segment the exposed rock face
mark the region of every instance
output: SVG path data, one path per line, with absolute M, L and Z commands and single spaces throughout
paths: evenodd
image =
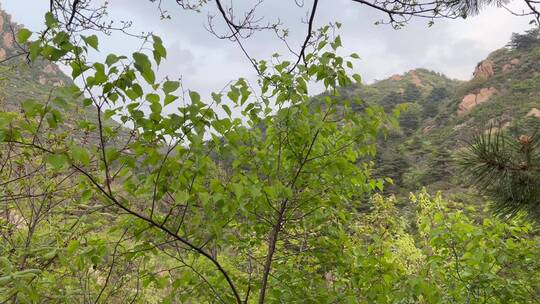
M 391 76 L 391 80 L 396 81 L 400 81 L 402 78 L 400 75 L 396 74 Z
M 417 86 L 421 86 L 423 85 L 422 81 L 418 75 L 417 75 L 415 71 L 412 71 L 411 74 L 411 83 Z
M 2 39 L 4 47 L 5 48 L 12 48 L 13 46 L 14 41 L 13 34 L 8 32 L 5 32 L 3 35 Z
M 45 85 L 47 83 L 47 79 L 43 76 L 40 76 L 38 80 L 39 83 L 43 85 Z
M 64 86 L 64 82 L 61 80 L 54 82 L 53 85 L 55 87 L 60 87 Z
M 6 53 L 5 49 L 1 48 L 0 49 L 0 60 L 2 60 L 6 59 Z
M 490 59 L 486 59 L 478 64 L 475 69 L 473 73 L 474 78 L 478 78 L 486 80 L 493 76 L 494 72 L 493 67 L 493 63 Z
M 482 88 L 478 94 L 477 93 L 477 98 L 476 100 L 478 104 L 481 103 L 488 101 L 491 96 L 498 91 L 494 88 L 492 87 L 490 88 Z
M 535 117 L 540 118 L 540 109 L 534 108 L 533 108 L 527 113 L 526 117 Z
M 489 100 L 490 97 L 498 91 L 492 87 L 490 88 L 483 88 L 476 94 L 469 94 L 464 97 L 458 107 L 457 115 L 461 116 L 471 111 L 475 107 L 479 104 L 483 103 Z
M 512 68 L 520 63 L 520 60 L 517 58 L 515 58 L 510 61 L 510 62 L 505 64 L 502 68 L 503 73 L 504 72 L 507 72 L 512 69 Z
M 422 129 L 422 133 L 425 134 L 429 133 L 432 130 L 437 126 L 435 125 L 429 125 L 427 126 Z
M 43 71 L 44 73 L 51 74 L 55 72 L 55 69 L 53 65 L 52 64 L 48 64 L 44 67 Z
M 2 29 L 4 25 L 4 17 L 2 13 L 0 13 L 0 29 Z

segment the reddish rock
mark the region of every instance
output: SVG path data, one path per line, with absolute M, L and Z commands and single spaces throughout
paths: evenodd
M 491 96 L 498 91 L 495 90 L 497 89 L 490 87 L 492 88 L 482 88 L 478 94 L 477 95 L 476 101 L 478 105 L 479 104 L 488 101 Z
M 497 92 L 495 88 L 483 88 L 476 94 L 469 94 L 464 97 L 458 107 L 457 114 L 461 116 L 471 111 L 475 107 L 479 104 L 486 102 L 490 99 L 491 96 Z
M 400 75 L 396 74 L 391 76 L 391 80 L 396 81 L 400 81 L 402 78 Z
M 428 133 L 436 127 L 435 125 L 429 125 L 427 126 L 422 129 L 422 133 L 424 134 Z
M 476 94 L 469 94 L 465 96 L 464 96 L 461 102 L 458 107 L 458 115 L 462 115 L 468 112 L 474 107 L 476 106 Z
M 0 49 L 0 60 L 5 60 L 7 56 L 6 53 L 5 49 L 1 48 Z
M 411 75 L 411 83 L 417 86 L 421 86 L 423 85 L 422 81 L 418 75 L 414 72 L 412 72 Z
M 13 46 L 14 41 L 13 34 L 8 32 L 5 32 L 2 37 L 4 48 L 12 48 Z
M 507 72 L 513 68 L 513 65 L 511 64 L 506 64 L 502 67 L 502 71 L 505 72 Z
M 515 65 L 519 64 L 520 62 L 521 61 L 517 58 L 515 58 L 511 60 L 510 63 L 510 64 Z
M 55 67 L 51 64 L 47 64 L 43 70 L 44 73 L 50 74 L 55 72 Z
M 536 108 L 532 108 L 526 115 L 526 117 L 535 117 L 540 118 L 540 110 Z
M 493 63 L 490 59 L 486 59 L 478 64 L 475 69 L 473 73 L 474 78 L 480 78 L 486 80 L 490 78 L 494 74 L 493 67 Z

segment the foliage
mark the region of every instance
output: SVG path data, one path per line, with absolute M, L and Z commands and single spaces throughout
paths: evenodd
M 416 103 L 404 104 L 407 106 L 405 110 L 400 116 L 399 119 L 400 126 L 406 135 L 409 135 L 415 132 L 421 124 L 423 111 L 422 106 Z
M 27 94 L 19 88 L 13 106 L 0 113 L 0 203 L 3 213 L 0 219 L 0 300 L 24 303 L 182 303 L 186 302 L 269 303 L 526 303 L 538 298 L 540 282 L 536 232 L 526 223 L 513 220 L 507 223 L 486 219 L 478 223 L 475 210 L 457 211 L 439 196 L 432 198 L 424 192 L 412 197 L 407 208 L 396 208 L 397 199 L 376 195 L 367 201 L 374 191 L 384 191 L 386 178 L 372 175 L 379 134 L 395 130 L 401 105 L 390 116 L 383 107 L 349 94 L 360 77 L 348 73 L 356 56 L 338 57 L 341 39 L 333 34 L 340 25 L 325 26 L 314 33 L 315 47 L 304 54 L 305 61 L 297 65 L 275 55 L 270 61 L 254 61 L 261 74 L 257 89 L 243 78 L 232 83 L 224 92 L 214 93 L 208 100 L 196 92 L 184 89 L 180 81 L 158 78 L 155 71 L 168 55 L 161 38 L 150 34 L 139 51 L 127 56 L 109 53 L 101 63 L 88 61 L 89 54 L 99 50 L 98 36 L 64 32 L 52 14 L 46 14 L 47 31 L 38 34 L 19 28 L 18 43 L 27 48 L 30 63 L 41 68 L 52 62 L 69 67 L 73 83 L 48 91 L 38 84 L 39 94 Z M 412 137 L 398 153 L 415 146 L 437 166 L 436 177 L 447 175 L 449 151 L 443 147 L 434 148 L 419 136 Z M 417 97 L 445 94 L 434 92 L 435 83 L 449 81 L 428 71 L 424 86 L 408 89 Z M 398 168 L 396 178 L 420 170 L 404 157 L 394 157 L 385 172 Z M 411 135 L 421 126 L 422 103 L 420 99 L 408 107 L 413 110 Z M 312 84 L 322 85 L 326 92 L 314 99 L 309 95 Z M 32 73 L 19 73 L 19 78 L 31 83 Z M 428 180 L 432 171 L 421 170 L 421 179 Z M 386 92 L 374 90 L 376 96 L 386 96 Z M 409 123 L 406 110 L 401 119 Z
M 462 157 L 461 164 L 471 177 L 474 182 L 494 201 L 494 211 L 502 216 L 511 217 L 524 213 L 533 220 L 540 221 L 540 215 L 540 138 L 539 134 L 527 135 L 522 135 L 518 138 L 512 138 L 500 131 L 477 136 Z
M 345 236 L 352 217 L 350 211 L 360 197 L 383 186 L 383 180 L 370 177 L 371 164 L 366 157 L 374 155 L 377 134 L 397 119 L 385 114 L 381 107 L 365 105 L 362 112 L 353 111 L 349 101 L 341 100 L 338 88 L 353 84 L 344 66 L 353 66 L 349 59 L 335 55 L 341 44 L 339 36 L 331 37 L 332 28 L 328 25 L 317 32 L 319 43 L 298 69 L 292 70 L 293 63 L 276 59 L 256 62 L 261 75 L 258 92 L 243 79 L 234 82 L 225 93 L 215 93 L 207 102 L 195 91 L 182 91 L 181 82 L 157 79 L 155 69 L 167 55 L 161 39 L 151 35 L 141 50 L 128 57 L 109 53 L 104 62 L 89 62 L 87 54 L 100 47 L 97 36 L 71 36 L 59 29 L 51 14 L 46 15 L 48 30 L 38 36 L 24 31 L 19 43 L 29 45 L 29 60 L 48 60 L 70 66 L 72 79 L 83 84 L 80 88 L 73 85 L 52 96 L 50 102 L 30 99 L 23 102 L 19 111 L 1 113 L 3 204 L 6 214 L 2 230 L 8 241 L 2 243 L 2 300 L 38 302 L 46 298 L 58 302 L 163 302 L 206 301 L 237 302 L 294 301 L 300 299 L 323 299 L 336 294 L 326 287 L 322 265 L 339 253 L 343 239 L 336 241 L 335 236 Z M 75 126 L 69 122 L 67 104 L 79 103 L 95 114 L 80 118 Z M 309 83 L 321 82 L 327 92 L 320 104 L 309 97 Z M 215 108 L 223 110 L 227 116 L 218 116 Z M 131 128 L 120 127 L 113 118 Z
M 537 272 L 540 266 L 535 257 L 539 253 L 533 230 L 529 225 L 517 221 L 506 223 L 488 219 L 476 221 L 463 212 L 452 210 L 439 194 L 434 198 L 423 192 L 410 196 L 414 214 L 402 215 L 402 210 L 397 208 L 395 199 L 375 196 L 371 202 L 372 208 L 370 212 L 357 216 L 355 225 L 351 227 L 352 236 L 341 254 L 328 263 L 337 265 L 338 269 L 347 269 L 349 275 L 345 278 L 334 272 L 327 273 L 326 277 L 333 288 L 340 288 L 340 298 L 330 298 L 327 302 L 334 301 L 342 303 L 532 303 L 540 291 L 540 278 Z M 473 214 L 475 209 L 468 209 Z
M 540 29 L 534 28 L 527 31 L 523 34 L 513 33 L 510 41 L 508 44 L 509 47 L 514 48 L 520 50 L 525 50 L 530 49 L 538 45 L 540 41 Z

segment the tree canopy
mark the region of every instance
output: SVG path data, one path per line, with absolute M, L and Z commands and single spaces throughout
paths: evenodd
M 16 31 L 18 55 L 10 59 L 27 67 L 39 64 L 62 64 L 69 72 L 70 82 L 52 89 L 44 95 L 29 94 L 18 106 L 0 111 L 0 236 L 0 302 L 20 303 L 360 303 L 525 303 L 537 301 L 540 294 L 540 268 L 537 230 L 519 216 L 506 221 L 486 216 L 483 210 L 422 191 L 409 196 L 407 209 L 399 206 L 395 197 L 384 197 L 380 194 L 391 179 L 373 176 L 377 140 L 398 126 L 401 106 L 391 111 L 342 91 L 361 80 L 352 70 L 358 54 L 340 55 L 339 23 L 311 29 L 296 60 L 282 60 L 277 54 L 269 60 L 251 60 L 259 75 L 257 85 L 240 78 L 207 99 L 175 80 L 158 77 L 157 69 L 169 55 L 162 39 L 155 34 L 144 35 L 142 48 L 130 54 L 103 54 L 103 60 L 91 60 L 100 49 L 98 36 L 86 30 L 126 30 L 92 22 L 106 15 L 106 6 L 95 8 L 90 1 L 53 1 L 45 19 L 46 30 L 37 33 L 20 27 Z M 468 159 L 490 178 L 521 186 L 526 199 L 537 198 L 538 137 L 522 137 L 517 145 L 502 150 L 503 140 L 472 145 Z M 259 30 L 253 23 L 238 23 L 217 0 L 233 39 L 249 30 Z M 422 114 L 422 106 L 415 105 L 400 118 L 406 127 L 416 125 Z M 433 161 L 440 166 L 439 176 L 447 174 L 446 149 L 436 150 Z M 206 2 L 176 1 L 184 9 L 195 9 Z M 324 87 L 324 94 L 312 96 L 315 86 Z M 421 95 L 410 87 L 407 98 Z

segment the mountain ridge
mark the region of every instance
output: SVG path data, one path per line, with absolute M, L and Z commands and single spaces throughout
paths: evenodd
M 461 150 L 466 147 L 475 135 L 491 132 L 503 129 L 517 138 L 522 134 L 531 134 L 540 128 L 540 36 L 537 29 L 521 34 L 515 34 L 508 46 L 492 52 L 474 67 L 471 80 L 467 81 L 451 80 L 444 75 L 423 69 L 409 71 L 401 75 L 395 75 L 363 88 L 352 89 L 369 102 L 373 101 L 389 109 L 403 103 L 408 104 L 408 110 L 403 113 L 400 118 L 401 129 L 393 132 L 388 139 L 379 144 L 379 155 L 376 160 L 378 167 L 376 174 L 392 177 L 398 186 L 391 187 L 389 192 L 405 194 L 426 185 L 430 190 L 440 190 L 456 193 L 470 187 L 454 163 Z M 526 46 L 516 44 L 520 39 L 529 42 Z M 427 87 L 421 85 L 428 83 Z
M 392 130 L 385 141 L 379 142 L 379 153 L 375 160 L 377 164 L 375 173 L 381 177 L 390 176 L 396 183 L 388 189 L 390 193 L 404 193 L 415 190 L 425 185 L 434 190 L 460 189 L 463 179 L 451 161 L 475 134 L 503 129 L 516 134 L 530 132 L 540 125 L 540 37 L 537 32 L 530 31 L 524 34 L 515 34 L 509 46 L 494 51 L 474 67 L 471 80 L 465 81 L 450 78 L 443 74 L 423 68 L 413 69 L 401 74 L 395 74 L 385 79 L 369 84 L 354 85 L 343 89 L 343 97 L 360 97 L 367 102 L 383 106 L 389 112 L 398 105 L 405 104 L 407 109 L 401 114 L 400 121 L 401 128 Z M 40 61 L 29 64 L 23 56 L 17 56 L 17 45 L 14 37 L 19 25 L 12 22 L 10 15 L 0 9 L 0 61 L 15 56 L 12 60 L 0 64 L 3 76 L 0 82 L 0 107 L 7 110 L 19 106 L 28 99 L 50 100 L 52 90 L 61 93 L 62 89 L 74 83 L 56 65 Z M 77 103 L 68 103 L 68 111 L 85 112 Z

